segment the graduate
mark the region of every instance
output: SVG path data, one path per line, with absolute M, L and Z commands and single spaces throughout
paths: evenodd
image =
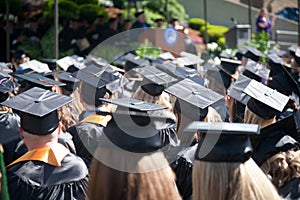
M 82 159 L 70 152 L 70 150 L 58 142 L 58 136 L 61 131 L 61 126 L 58 117 L 57 109 L 66 104 L 72 101 L 72 98 L 39 88 L 35 87 L 0 104 L 12 108 L 17 112 L 21 119 L 21 125 L 19 129 L 25 144 L 28 148 L 28 152 L 7 166 L 8 185 L 11 199 L 84 199 L 86 194 L 88 170 Z

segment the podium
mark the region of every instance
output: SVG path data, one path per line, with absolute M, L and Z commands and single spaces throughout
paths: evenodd
M 239 49 L 243 47 L 245 43 L 246 42 L 250 42 L 251 40 L 251 32 L 250 25 L 246 24 L 238 24 L 233 27 L 228 31 L 224 34 L 226 39 L 226 44 L 227 42 L 228 47 L 233 48 L 237 48 Z
M 138 38 L 139 42 L 143 43 L 146 39 L 147 40 L 152 43 L 153 46 L 160 49 L 164 52 L 170 52 L 174 55 L 179 55 L 181 51 L 186 51 L 186 44 L 185 40 L 186 38 L 185 34 L 179 32 L 174 29 L 170 28 L 163 29 L 157 28 L 149 28 L 149 29 L 141 33 L 140 34 Z

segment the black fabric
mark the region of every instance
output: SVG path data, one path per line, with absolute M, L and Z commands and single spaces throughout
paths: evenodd
M 108 123 L 107 127 L 103 129 L 106 136 L 113 144 L 127 151 L 138 153 L 147 153 L 156 151 L 163 148 L 169 144 L 173 145 L 177 145 L 178 143 L 176 135 L 176 125 L 175 118 L 167 118 L 168 114 L 163 111 L 152 111 L 152 114 L 156 113 L 160 113 L 163 117 L 160 119 L 155 118 L 151 118 L 151 122 L 149 116 L 132 116 L 117 114 L 113 114 L 113 119 Z M 134 135 L 127 132 L 132 131 L 133 134 L 134 129 L 128 121 L 129 117 L 138 126 L 148 128 L 142 128 L 144 132 L 139 132 L 138 138 Z M 148 115 L 151 116 L 151 114 Z
M 77 155 L 83 159 L 88 167 L 90 166 L 93 156 L 93 154 L 97 147 L 99 143 L 101 136 L 103 133 L 103 126 L 97 124 L 85 122 L 81 122 L 76 125 L 71 127 L 67 130 L 73 137 L 73 142 L 74 142 L 77 153 Z
M 78 157 L 70 153 L 63 159 L 61 167 L 57 167 L 38 161 L 23 161 L 11 166 L 7 169 L 8 185 L 11 199 L 29 199 L 33 200 L 38 199 L 42 200 L 47 199 L 64 200 L 85 199 L 88 181 L 88 171 L 83 161 Z
M 282 187 L 278 188 L 278 192 L 281 197 L 288 200 L 291 199 L 300 199 L 300 189 L 299 191 L 300 183 L 300 178 L 295 178 L 293 179 L 284 185 Z
M 253 98 L 250 98 L 247 103 L 247 106 L 249 109 L 250 110 L 257 115 L 265 119 L 270 119 L 276 115 L 276 114 L 280 112 L 271 107 Z
M 18 130 L 20 126 L 20 119 L 18 115 L 13 113 L 2 113 L 4 114 L 0 114 L 0 144 L 5 144 L 10 142 L 20 137 L 21 136 Z
M 178 157 L 174 162 L 170 164 L 171 169 L 172 168 L 176 175 L 176 185 L 180 194 L 181 195 L 183 200 L 185 200 L 191 198 L 192 194 L 192 173 L 195 155 L 198 144 L 189 147 L 178 153 Z

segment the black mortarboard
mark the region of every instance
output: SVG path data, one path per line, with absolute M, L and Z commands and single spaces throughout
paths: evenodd
M 40 62 L 36 60 L 30 60 L 30 61 L 23 63 L 19 66 L 22 70 L 29 69 L 31 69 L 36 72 L 40 73 L 49 72 L 50 70 L 47 64 L 45 63 Z
M 288 49 L 290 53 L 291 56 L 294 57 L 295 57 L 296 50 L 298 46 L 297 44 L 293 44 L 289 47 L 288 48 Z
M 0 63 L 0 76 L 5 77 L 11 77 L 10 73 L 12 73 L 12 71 L 9 67 L 9 65 L 8 67 L 5 63 L 1 62 Z
M 205 52 L 202 52 L 200 58 L 206 62 L 207 62 L 207 61 L 212 59 L 209 53 Z
M 8 92 L 15 90 L 19 87 L 19 84 L 17 82 L 13 81 L 6 77 L 4 77 L 0 75 L 0 102 L 2 102 L 6 100 L 9 96 L 9 93 Z
M 74 56 L 67 56 L 60 59 L 55 62 L 60 66 L 60 67 L 66 71 L 71 72 L 71 73 L 80 70 L 78 69 L 83 69 L 85 66 L 83 62 L 83 57 L 80 57 L 76 55 L 72 55 Z
M 23 59 L 23 58 L 27 57 L 26 53 L 22 50 L 18 50 L 13 54 L 13 58 L 19 59 Z
M 105 101 L 105 102 L 117 105 L 122 107 L 129 108 L 134 110 L 146 112 L 146 111 L 150 111 L 166 109 L 167 107 L 168 106 L 163 106 L 156 104 L 148 102 L 135 99 L 131 98 L 126 98 L 110 99 L 100 98 L 101 101 Z
M 245 48 L 247 51 L 244 55 L 245 57 L 250 59 L 256 62 L 260 61 L 261 58 L 266 56 L 261 52 L 255 48 L 250 46 L 245 46 Z
M 281 65 L 279 65 L 277 70 L 277 74 L 271 77 L 268 81 L 268 86 L 273 89 L 275 89 L 279 92 L 284 94 L 288 96 L 292 95 L 293 92 L 300 97 L 300 90 L 296 81 L 295 80 L 285 67 Z
M 267 56 L 268 60 L 268 64 L 270 68 L 270 72 L 269 76 L 272 77 L 277 74 L 282 73 L 282 66 L 284 65 L 284 61 L 279 56 L 275 54 L 270 54 L 268 55 Z
M 252 97 L 248 100 L 247 105 L 250 110 L 257 115 L 265 119 L 270 119 L 276 115 L 277 113 L 282 112 L 282 111 L 289 100 L 289 97 L 286 96 L 268 87 L 254 80 L 251 80 L 251 81 L 247 86 L 244 91 L 246 94 Z
M 40 58 L 41 62 L 46 63 L 48 66 L 50 70 L 52 70 L 56 69 L 57 65 L 56 63 L 56 59 L 48 58 L 41 58 L 41 60 Z
M 164 61 L 168 60 L 172 60 L 170 61 L 175 60 L 175 58 L 172 53 L 168 52 L 165 52 L 161 54 L 157 57 L 160 59 L 164 60 Z
M 126 61 L 124 70 L 127 71 L 131 70 L 131 69 L 139 66 L 141 67 L 146 66 L 150 64 L 148 60 L 141 59 L 140 57 L 135 55 L 131 53 L 127 53 L 129 54 L 126 54 L 125 59 Z
M 204 80 L 201 76 L 200 78 L 200 74 L 196 69 L 192 68 L 184 67 L 179 67 L 177 66 L 173 63 L 167 63 L 163 64 L 156 64 L 157 68 L 162 71 L 169 74 L 171 76 L 173 76 L 180 80 L 180 79 L 184 80 L 183 79 L 187 78 L 201 85 L 204 85 Z
M 197 131 L 201 133 L 198 147 L 196 152 L 195 159 L 203 161 L 212 162 L 243 162 L 247 161 L 250 157 L 253 151 L 250 140 L 249 135 L 258 135 L 260 130 L 259 126 L 254 124 L 232 123 L 225 123 L 227 122 L 219 123 L 193 122 L 186 128 L 186 132 L 194 133 Z
M 248 85 L 251 81 L 251 79 L 243 75 L 240 75 L 238 79 L 233 83 L 229 89 L 229 91 L 230 91 L 228 95 L 244 105 L 246 105 L 248 101 L 251 97 L 242 91 L 244 91 L 244 90 Z
M 204 63 L 204 59 L 203 61 L 199 56 L 189 53 L 185 52 L 181 52 L 180 55 L 182 57 L 178 57 L 172 62 L 175 62 L 178 66 L 185 67 L 196 68 L 195 65 L 202 64 Z
M 161 71 L 155 67 L 151 66 L 147 66 L 147 67 L 138 68 L 134 68 L 133 70 L 138 73 L 142 75 L 144 78 L 144 80 L 141 87 L 144 91 L 153 96 L 157 96 L 161 95 L 163 91 L 168 85 L 170 83 L 177 81 L 177 79 L 171 76 L 166 73 Z
M 137 11 L 135 14 L 135 16 L 136 18 L 145 13 L 143 12 L 145 11 Z
M 138 153 L 150 153 L 158 150 L 164 147 L 163 141 L 161 138 L 161 134 L 159 134 L 159 130 L 164 129 L 168 127 L 174 126 L 174 124 L 167 121 L 165 117 L 161 116 L 161 112 L 157 111 L 167 107 L 160 105 L 138 100 L 134 99 L 126 98 L 124 99 L 100 99 L 103 101 L 117 105 L 118 105 L 116 111 L 112 113 L 112 119 L 107 125 L 104 131 L 105 136 L 104 139 L 108 139 L 108 141 L 102 140 L 100 142 L 100 146 L 109 147 L 108 144 L 113 144 L 113 147 L 131 152 Z
M 263 162 L 277 153 L 281 151 L 286 151 L 295 147 L 299 148 L 300 146 L 298 142 L 295 142 L 295 140 L 299 141 L 299 125 L 300 115 L 299 111 L 291 115 L 268 126 L 261 129 L 261 134 L 257 137 L 252 137 L 251 139 L 254 149 L 254 153 L 253 158 L 257 163 L 259 165 L 263 164 Z
M 75 78 L 71 73 L 67 72 L 63 72 L 65 71 L 59 73 L 56 75 L 56 79 L 57 78 L 62 82 L 66 84 L 66 85 L 62 87 L 69 91 L 74 91 L 79 85 L 79 79 Z
M 300 47 L 297 47 L 295 51 L 295 53 L 294 58 L 296 62 L 298 65 L 299 67 L 300 65 Z
M 179 106 L 180 106 L 180 112 L 186 115 L 187 116 L 191 115 L 194 111 L 196 115 L 197 108 L 200 108 L 200 118 L 204 119 L 207 114 L 208 105 L 209 106 L 215 103 L 223 98 L 223 96 L 211 90 L 188 79 L 185 79 L 165 89 L 165 91 L 177 97 L 177 99 L 178 99 L 182 100 Z
M 272 49 L 267 53 L 271 54 L 275 54 L 280 57 L 282 57 L 286 55 L 288 53 L 286 51 L 278 49 L 273 49 L 275 48 Z
M 250 60 L 249 59 L 245 67 L 245 71 L 243 72 L 243 76 L 244 75 L 259 82 L 265 83 L 268 79 L 269 77 L 270 70 L 265 67 L 265 66 L 260 63 L 255 62 Z
M 225 87 L 226 89 L 229 88 L 230 85 L 232 81 L 234 75 L 238 66 L 241 65 L 241 61 L 237 60 L 229 59 L 225 58 L 221 58 L 221 65 L 216 66 L 221 70 L 220 73 L 221 76 Z
M 58 115 L 56 110 L 66 104 L 71 102 L 73 99 L 70 97 L 39 88 L 35 87 L 20 94 L 0 104 L 4 106 L 10 107 L 17 111 L 21 119 L 21 127 L 27 132 L 38 135 L 45 135 L 50 133 L 54 131 L 57 127 L 59 123 Z
M 25 74 L 14 74 L 14 76 L 22 80 L 26 81 L 26 83 L 25 88 L 28 89 L 34 87 L 40 87 L 46 89 L 52 88 L 52 86 L 63 86 L 67 84 L 60 82 L 59 82 L 52 79 L 46 77 L 38 73 L 29 73 Z

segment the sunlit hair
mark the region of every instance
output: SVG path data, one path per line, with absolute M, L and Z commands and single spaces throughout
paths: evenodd
M 88 199 L 93 200 L 99 199 L 106 200 L 116 199 L 133 200 L 137 199 L 141 200 L 160 199 L 172 200 L 181 199 L 174 182 L 175 176 L 163 154 L 160 152 L 142 157 L 136 165 L 137 172 L 143 172 L 141 173 L 132 173 L 120 171 L 107 166 L 96 159 L 92 161 L 89 185 L 88 190 Z M 112 158 L 110 150 L 102 148 L 98 149 L 98 153 L 105 154 L 110 159 L 118 159 L 119 165 L 131 165 L 131 160 L 126 158 L 120 153 L 119 156 Z M 164 164 L 165 167 L 161 168 L 157 167 L 158 163 L 160 165 Z
M 203 120 L 206 122 L 212 122 L 210 123 L 217 122 L 221 122 L 223 121 L 220 115 L 214 108 L 210 107 L 208 107 L 208 113 L 205 119 Z
M 276 187 L 280 187 L 282 186 L 294 178 L 296 178 L 300 177 L 300 151 L 293 151 L 291 150 L 287 152 L 281 152 L 276 154 L 264 162 L 261 168 L 268 176 Z
M 164 106 L 167 106 L 169 111 L 173 110 L 172 109 L 172 104 L 170 102 L 170 97 L 168 93 L 162 92 L 162 94 L 158 96 L 153 96 L 144 91 L 140 86 L 134 93 L 133 92 L 132 98 L 137 99 L 139 100 L 148 102 L 153 103 Z
M 274 118 L 269 119 L 267 120 L 257 115 L 251 111 L 248 107 L 249 106 L 246 106 L 244 116 L 244 123 L 249 124 L 257 124 L 261 126 L 262 128 L 271 124 L 274 122 Z
M 209 199 L 216 200 L 244 200 L 242 199 L 249 200 L 247 199 L 256 200 L 268 200 L 270 199 L 275 200 L 280 198 L 275 188 L 262 171 L 251 158 L 244 163 L 207 162 L 195 160 L 192 179 L 193 183 L 193 200 L 198 200 L 202 199 L 205 200 Z

